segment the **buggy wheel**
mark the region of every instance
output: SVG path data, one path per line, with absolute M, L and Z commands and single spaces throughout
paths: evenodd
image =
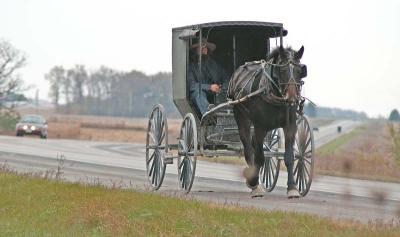
M 308 192 L 311 186 L 313 176 L 314 162 L 314 154 L 315 150 L 313 132 L 309 124 L 308 119 L 304 116 L 300 116 L 297 120 L 297 132 L 295 137 L 294 150 L 294 175 L 297 187 L 299 192 L 301 196 L 305 196 Z
M 146 166 L 147 176 L 149 183 L 154 191 L 155 190 L 159 189 L 163 181 L 165 173 L 166 168 L 166 164 L 164 160 L 165 155 L 168 151 L 168 132 L 167 119 L 166 114 L 162 105 L 158 104 L 153 109 L 150 115 L 148 124 L 146 142 Z
M 198 145 L 196 121 L 192 113 L 188 113 L 184 118 L 182 124 L 178 141 L 178 172 L 179 186 L 185 193 L 189 193 L 191 189 L 195 175 L 197 156 Z
M 269 153 L 265 157 L 264 165 L 260 168 L 259 181 L 269 193 L 274 189 L 278 179 L 279 175 L 280 168 L 280 164 L 281 160 L 276 156 L 271 156 L 270 152 L 277 152 L 282 147 L 281 136 L 281 131 L 279 128 L 268 132 L 265 138 L 263 146 L 264 151 Z

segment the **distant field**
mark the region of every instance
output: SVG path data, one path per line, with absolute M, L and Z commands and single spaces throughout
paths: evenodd
M 97 141 L 133 142 L 134 143 L 145 143 L 148 120 L 147 118 L 122 118 L 116 117 L 94 116 L 73 115 L 53 114 L 44 114 L 48 122 L 48 126 L 49 138 L 77 139 Z M 181 119 L 168 119 L 169 135 L 169 140 L 174 141 L 178 136 L 178 134 L 181 123 Z M 14 135 L 14 132 L 3 132 L 3 134 Z
M 130 190 L 110 189 L 99 186 L 91 186 L 67 183 L 24 175 L 18 175 L 0 169 L 0 236 L 319 236 L 397 236 L 400 231 L 397 219 L 388 224 L 376 223 L 365 225 L 347 221 L 325 219 L 312 215 L 291 212 L 273 211 L 264 211 L 253 208 L 245 208 L 232 204 L 220 205 L 192 200 L 190 197 L 164 196 L 152 193 L 144 193 Z
M 336 175 L 368 179 L 400 182 L 400 162 L 396 162 L 396 149 L 392 135 L 390 133 L 390 125 L 384 121 L 371 121 L 349 133 L 340 137 L 318 149 L 316 155 L 316 172 L 320 174 Z M 397 126 L 396 134 L 400 138 L 400 131 Z

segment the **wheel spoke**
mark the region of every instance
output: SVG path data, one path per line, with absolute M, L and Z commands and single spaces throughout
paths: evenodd
M 154 143 L 156 143 L 156 139 L 154 133 L 155 135 L 155 129 L 156 131 L 155 124 L 155 120 L 153 116 L 151 119 L 150 128 L 150 129 L 149 133 Z
M 306 165 L 304 164 L 303 166 L 305 171 L 306 171 L 307 176 L 310 177 L 310 174 Z
M 310 158 L 306 157 L 304 157 L 304 159 L 302 160 L 304 160 L 311 165 L 312 165 L 311 158 L 310 156 Z M 310 160 L 309 161 L 309 159 L 310 159 Z
M 159 166 L 159 168 L 157 184 L 159 184 L 161 180 L 161 176 L 163 168 L 164 168 L 163 165 L 163 161 L 161 156 L 159 160 L 158 158 Z
M 153 142 L 153 143 L 158 144 L 158 143 L 155 136 L 154 137 L 154 133 L 150 131 L 149 133 L 148 133 L 150 137 Z
M 303 172 L 303 174 L 305 182 L 305 187 L 307 185 L 309 178 L 310 177 L 307 169 L 305 165 L 304 167 L 304 171 L 306 172 Z
M 299 169 L 299 163 L 301 162 L 297 162 L 296 167 L 295 165 L 294 175 L 296 176 L 297 173 Z
M 268 166 L 269 165 L 266 165 L 264 172 L 265 179 L 265 183 L 264 181 L 266 187 L 268 188 L 269 182 Z
M 183 158 L 181 163 L 180 166 L 181 170 L 180 175 L 180 180 L 183 181 L 185 169 L 186 168 L 185 163 L 185 159 Z
M 271 157 L 272 164 L 275 166 L 273 167 L 276 171 L 277 167 L 277 160 L 275 158 Z
M 183 165 L 184 165 L 184 158 L 182 158 L 182 160 L 180 164 L 179 165 L 178 169 L 181 170 Z
M 298 177 L 299 177 L 299 190 L 300 192 L 303 191 L 303 176 L 301 174 L 301 169 L 300 169 Z
M 155 177 L 154 181 L 154 185 L 157 186 L 158 181 L 159 177 L 159 161 L 158 156 L 156 160 L 155 158 L 156 167 L 155 165 L 154 173 Z
M 158 123 L 160 123 L 159 127 L 161 128 L 159 128 L 160 130 L 158 138 L 159 143 L 161 143 L 163 139 L 163 135 L 165 130 L 164 128 L 165 122 L 163 117 L 159 118 L 162 120 Z
M 166 132 L 165 131 L 163 127 L 161 134 L 161 135 L 158 141 L 158 145 L 160 146 L 164 140 Z
M 185 129 L 184 136 L 185 144 L 185 148 L 188 152 L 188 145 L 189 147 L 188 140 L 188 130 L 189 132 L 188 125 L 188 120 L 186 120 L 185 123 L 185 127 L 184 131 Z
M 270 145 L 271 149 L 279 142 L 277 141 L 279 140 L 275 139 L 271 141 Z
M 295 144 L 294 149 L 298 151 L 296 152 L 299 152 L 301 150 L 300 147 L 299 138 L 299 134 L 296 134 L 295 137 Z M 297 146 L 297 149 L 296 148 Z
M 155 112 L 153 119 L 154 121 L 154 136 L 156 140 L 158 136 L 158 129 L 159 131 L 158 124 L 158 108 Z
M 186 148 L 186 144 L 185 140 L 181 139 L 179 139 L 178 142 L 180 146 L 180 148 L 179 146 L 180 150 L 184 151 L 182 152 L 187 152 Z
M 190 185 L 190 183 L 192 176 L 192 170 L 191 163 L 193 162 L 189 161 L 187 174 L 187 182 L 186 189 L 188 189 Z
M 147 161 L 147 165 L 152 161 L 155 155 L 156 151 L 155 149 L 154 151 L 150 157 Z
M 304 168 L 302 172 L 302 178 L 303 176 L 302 180 L 303 184 L 303 191 L 306 190 L 307 187 L 305 186 L 307 186 L 306 183 L 307 185 L 306 178 L 304 171 Z
M 149 176 L 152 176 L 152 174 L 154 170 L 155 161 L 154 163 L 154 160 L 150 168 Z
M 268 162 L 268 187 L 271 187 L 272 186 L 272 182 L 273 176 L 270 166 L 270 162 Z
M 192 150 L 194 141 L 193 136 L 193 130 L 190 122 L 190 125 L 188 133 L 188 138 L 187 142 L 188 146 L 188 152 Z
M 153 163 L 154 166 L 153 171 L 152 178 L 152 182 L 150 183 L 154 184 L 155 182 L 155 180 L 157 173 L 156 169 L 157 171 L 157 164 L 156 159 Z
M 261 169 L 262 177 L 262 183 L 265 184 L 266 178 L 266 171 L 265 173 L 266 168 L 265 170 L 266 162 L 265 160 L 264 164 Z
M 308 147 L 311 141 L 311 137 L 308 138 L 310 139 L 308 139 L 306 144 L 304 148 L 304 150 Z

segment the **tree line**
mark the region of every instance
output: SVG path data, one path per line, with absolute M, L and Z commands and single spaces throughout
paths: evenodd
M 365 112 L 359 112 L 352 110 L 348 110 L 337 108 L 324 107 L 320 106 L 315 106 L 310 103 L 306 103 L 304 108 L 304 112 L 307 116 L 312 117 L 321 117 L 338 118 L 343 119 L 360 120 L 364 120 L 369 118 Z
M 146 117 L 156 103 L 160 103 L 164 105 L 169 116 L 177 116 L 178 114 L 172 100 L 171 73 L 165 73 L 161 72 L 153 75 L 147 75 L 139 71 L 133 70 L 129 72 L 119 71 L 103 66 L 97 69 L 90 71 L 83 65 L 76 65 L 75 67 L 67 69 L 61 66 L 55 66 L 45 75 L 45 79 L 49 82 L 50 86 L 49 95 L 57 111 L 63 113 L 90 114 L 95 115 L 116 116 L 139 117 Z

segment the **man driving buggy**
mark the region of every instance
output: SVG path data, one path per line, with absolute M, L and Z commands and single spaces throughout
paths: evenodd
M 190 87 L 190 98 L 197 106 L 199 110 L 202 115 L 206 113 L 213 101 L 208 100 L 221 91 L 222 84 L 227 86 L 229 79 L 228 75 L 222 67 L 210 56 L 216 48 L 216 44 L 209 42 L 203 38 L 200 43 L 196 43 L 191 46 L 191 58 L 190 63 L 188 69 L 188 74 L 187 76 Z M 199 57 L 201 57 L 201 74 L 199 66 L 200 62 Z

